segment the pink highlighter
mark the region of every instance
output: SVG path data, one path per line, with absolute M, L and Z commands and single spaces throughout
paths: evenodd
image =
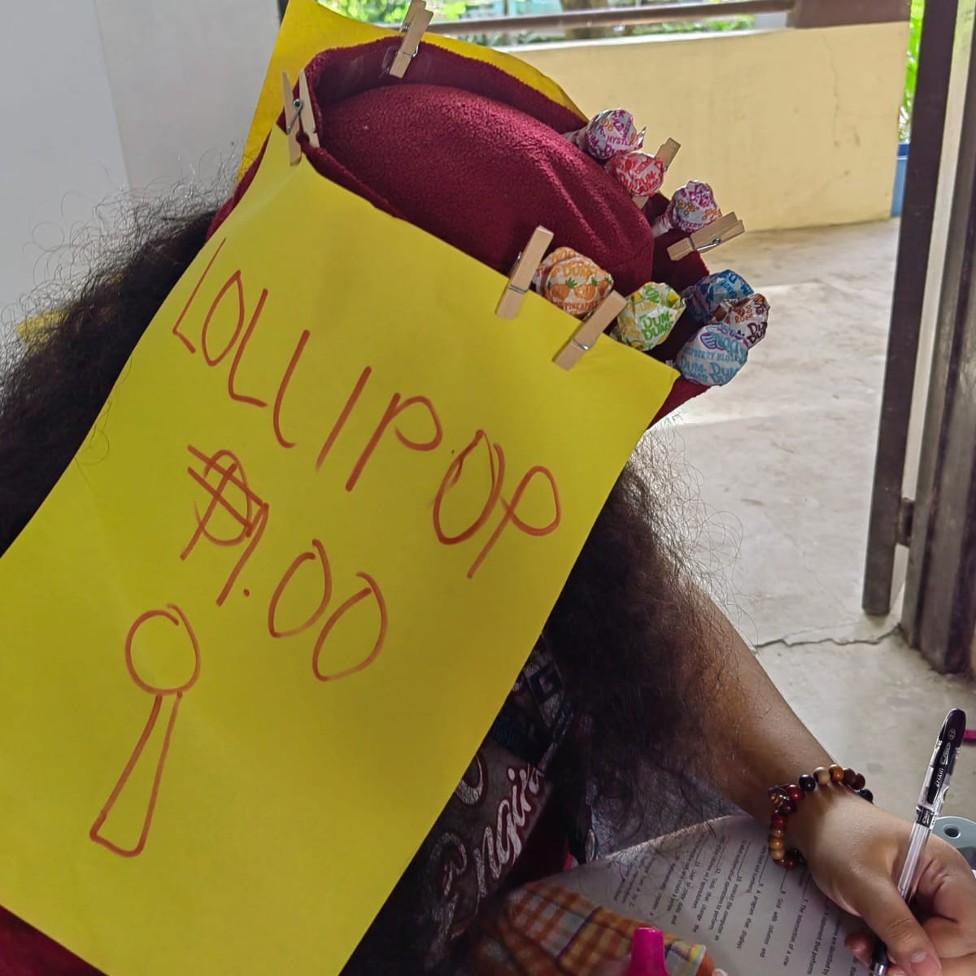
M 655 929 L 646 927 L 636 929 L 632 941 L 630 965 L 625 976 L 668 976 L 665 960 L 665 946 L 663 933 Z

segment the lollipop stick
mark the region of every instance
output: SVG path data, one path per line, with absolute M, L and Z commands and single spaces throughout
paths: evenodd
M 163 773 L 182 694 L 178 694 L 155 696 L 149 717 L 115 786 L 91 827 L 90 836 L 92 841 L 123 857 L 135 857 L 143 851 L 151 826 Z

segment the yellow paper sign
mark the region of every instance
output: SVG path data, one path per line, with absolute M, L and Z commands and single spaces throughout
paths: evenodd
M 121 375 L 87 441 L 35 518 L 0 561 L 3 625 L 0 692 L 0 902 L 113 975 L 335 973 L 343 965 L 460 779 L 538 635 L 606 493 L 676 374 L 605 337 L 568 373 L 551 362 L 578 323 L 533 294 L 513 322 L 492 314 L 506 279 L 422 231 L 390 217 L 317 175 L 306 162 L 289 168 L 284 136 L 275 130 L 253 186 L 163 304 Z
M 281 75 L 284 70 L 293 82 L 315 55 L 326 49 L 343 48 L 372 42 L 398 34 L 395 30 L 385 29 L 344 17 L 326 7 L 318 0 L 289 0 L 244 149 L 240 168 L 241 174 L 257 156 L 272 125 L 282 111 Z M 424 35 L 422 45 L 431 44 L 471 59 L 484 62 L 506 73 L 584 118 L 581 111 L 558 85 L 531 65 L 511 55 L 483 46 L 475 45 L 452 38 L 428 33 Z

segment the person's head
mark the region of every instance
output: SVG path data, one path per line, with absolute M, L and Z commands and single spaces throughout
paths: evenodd
M 308 69 L 322 149 L 303 148 L 316 170 L 396 216 L 408 220 L 504 273 L 539 223 L 556 230 L 555 244 L 571 245 L 608 270 L 626 292 L 651 279 L 656 245 L 646 216 L 602 168 L 563 138 L 562 132 L 583 124 L 576 114 L 485 66 L 476 69 L 477 91 L 462 89 L 469 71 L 443 51 L 406 85 L 350 89 L 341 58 L 320 56 Z M 645 775 L 653 768 L 686 771 L 691 758 L 675 748 L 691 725 L 691 704 L 704 687 L 688 651 L 702 640 L 697 600 L 655 503 L 646 472 L 633 462 L 622 474 L 598 518 L 541 635 L 559 664 L 580 728 L 585 730 L 585 747 L 567 749 L 557 771 L 563 790 L 597 790 L 625 818 L 635 811 Z M 152 208 L 148 218 L 131 221 L 128 236 L 113 241 L 102 261 L 29 338 L 0 381 L 0 556 L 24 528 L 78 450 L 128 358 L 163 301 L 217 225 L 246 190 L 247 179 L 218 214 L 214 209 Z M 704 271 L 696 257 L 690 266 L 664 268 L 679 288 Z M 401 939 L 383 939 L 385 947 L 408 952 L 415 934 L 405 930 Z M 361 57 L 383 59 L 382 49 Z
M 557 773 L 562 790 L 576 794 L 589 787 L 608 800 L 622 820 L 649 813 L 657 823 L 664 790 L 652 797 L 639 791 L 646 776 L 662 770 L 680 775 L 692 760 L 678 745 L 693 738 L 694 703 L 704 692 L 691 649 L 702 639 L 697 606 L 662 512 L 652 494 L 653 475 L 635 459 L 626 467 L 601 512 L 541 635 L 558 663 L 580 722 L 586 726 L 586 749 L 567 748 Z M 130 239 L 115 242 L 104 262 L 93 270 L 74 295 L 28 338 L 22 353 L 11 360 L 0 380 L 0 557 L 34 515 L 83 442 L 126 361 L 161 303 L 204 243 L 213 210 L 176 215 L 156 208 L 152 221 L 138 221 Z M 377 960 L 424 952 L 415 942 L 418 929 L 392 909 L 376 923 L 382 930 L 353 961 L 349 971 L 376 972 Z M 409 877 L 397 892 L 409 904 Z

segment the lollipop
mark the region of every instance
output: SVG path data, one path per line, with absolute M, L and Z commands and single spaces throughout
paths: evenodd
M 141 613 L 129 628 L 124 647 L 125 663 L 129 676 L 138 689 L 153 696 L 149 716 L 115 785 L 89 830 L 89 839 L 123 858 L 138 856 L 144 849 L 152 826 L 159 788 L 167 761 L 171 736 L 183 697 L 196 683 L 200 671 L 201 655 L 196 635 L 184 612 L 175 604 Z M 166 621 L 168 626 L 160 627 L 160 621 Z M 153 637 L 143 636 L 148 629 Z M 120 813 L 114 812 L 119 803 Z
M 666 284 L 650 282 L 644 285 L 628 297 L 626 306 L 618 316 L 610 335 L 619 341 L 643 351 L 648 351 L 661 343 L 669 334 L 684 310 L 685 304 L 680 295 Z
M 676 190 L 666 210 L 655 222 L 652 229 L 655 237 L 660 236 L 670 230 L 676 228 L 689 235 L 705 227 L 722 216 L 721 210 L 716 203 L 712 189 L 706 182 L 690 181 Z
M 747 360 L 748 348 L 744 340 L 732 329 L 720 323 L 713 323 L 699 330 L 677 355 L 675 365 L 684 378 L 704 386 L 723 385 L 733 379 Z
M 737 301 L 753 294 L 753 289 L 740 275 L 731 270 L 724 270 L 704 277 L 681 293 L 687 307 L 689 316 L 700 325 L 708 323 L 722 302 Z
M 663 182 L 666 167 L 660 159 L 647 153 L 637 150 L 623 153 L 619 153 L 611 158 L 605 167 L 608 173 L 615 177 L 640 206 L 644 205 L 649 197 L 658 192 Z
M 594 159 L 603 162 L 608 160 L 619 153 L 640 149 L 643 144 L 644 132 L 637 130 L 631 113 L 623 109 L 611 109 L 602 111 L 592 118 L 582 129 L 566 134 L 566 138 Z
M 613 287 L 613 278 L 593 262 L 569 247 L 560 247 L 547 256 L 539 266 L 532 282 L 534 288 L 545 298 L 573 316 L 584 318 L 597 307 Z
M 764 337 L 767 328 L 770 304 L 762 294 L 754 294 L 746 298 L 732 302 L 722 302 L 714 313 L 713 322 L 721 325 L 735 332 L 750 349 Z

